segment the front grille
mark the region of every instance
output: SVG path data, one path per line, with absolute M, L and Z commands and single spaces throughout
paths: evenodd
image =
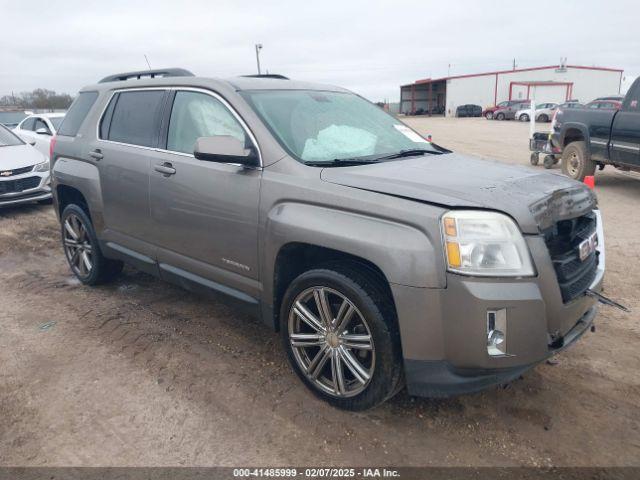
M 29 189 L 37 187 L 39 185 L 41 178 L 36 176 L 14 180 L 2 181 L 0 179 L 0 194 L 12 193 L 19 192 Z
M 32 170 L 34 166 L 32 165 L 33 166 L 24 167 L 16 169 L 6 170 L 1 170 L 0 168 L 0 178 L 5 177 L 14 176 L 26 173 L 32 171 Z
M 583 216 L 558 222 L 544 232 L 545 239 L 557 277 L 563 301 L 567 303 L 583 294 L 593 281 L 597 271 L 599 252 L 595 251 L 582 261 L 579 259 L 578 245 L 596 231 L 596 219 L 595 214 L 591 213 Z

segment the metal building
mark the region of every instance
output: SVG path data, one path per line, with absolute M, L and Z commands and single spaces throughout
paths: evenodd
M 452 76 L 435 79 L 423 79 L 400 87 L 400 112 L 406 114 L 425 113 L 455 115 L 456 108 L 461 105 L 474 104 L 483 107 L 492 106 L 506 100 L 525 100 L 529 99 L 535 87 L 535 102 L 563 102 L 570 99 L 576 99 L 584 103 L 588 102 L 600 96 L 616 94 L 620 93 L 623 70 L 612 68 L 562 65 L 557 65 L 498 71 L 475 74 Z

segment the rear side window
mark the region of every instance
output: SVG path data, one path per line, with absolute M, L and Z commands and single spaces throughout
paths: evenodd
M 20 129 L 29 131 L 33 131 L 34 129 L 35 121 L 35 117 L 30 117 L 23 121 L 24 122 L 20 125 Z
M 70 107 L 57 133 L 63 136 L 76 136 L 84 120 L 98 97 L 98 92 L 81 92 Z
M 159 90 L 121 92 L 115 101 L 106 139 L 117 142 L 148 147 L 156 147 L 158 138 L 159 124 L 165 91 Z M 105 131 L 106 126 L 101 124 L 101 132 Z

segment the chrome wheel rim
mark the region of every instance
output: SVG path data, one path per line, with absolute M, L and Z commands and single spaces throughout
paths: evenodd
M 322 286 L 316 286 L 307 289 L 297 295 L 290 310 L 288 321 L 289 340 L 296 363 L 305 376 L 320 390 L 332 396 L 342 398 L 352 397 L 362 392 L 370 383 L 375 367 L 375 349 L 372 335 L 366 320 L 351 300 L 336 290 Z
M 580 160 L 576 152 L 572 152 L 569 156 L 567 160 L 567 170 L 570 176 L 574 178 L 578 175 L 578 171 L 580 166 Z
M 93 250 L 90 238 L 86 227 L 81 219 L 76 215 L 72 213 L 65 220 L 63 226 L 63 242 L 66 256 L 73 271 L 76 275 L 84 278 L 90 276 L 93 266 Z

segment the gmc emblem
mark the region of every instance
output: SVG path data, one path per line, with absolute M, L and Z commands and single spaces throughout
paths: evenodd
M 580 261 L 583 261 L 591 255 L 596 249 L 598 243 L 597 234 L 595 231 L 587 239 L 583 241 L 578 245 L 578 249 Z

